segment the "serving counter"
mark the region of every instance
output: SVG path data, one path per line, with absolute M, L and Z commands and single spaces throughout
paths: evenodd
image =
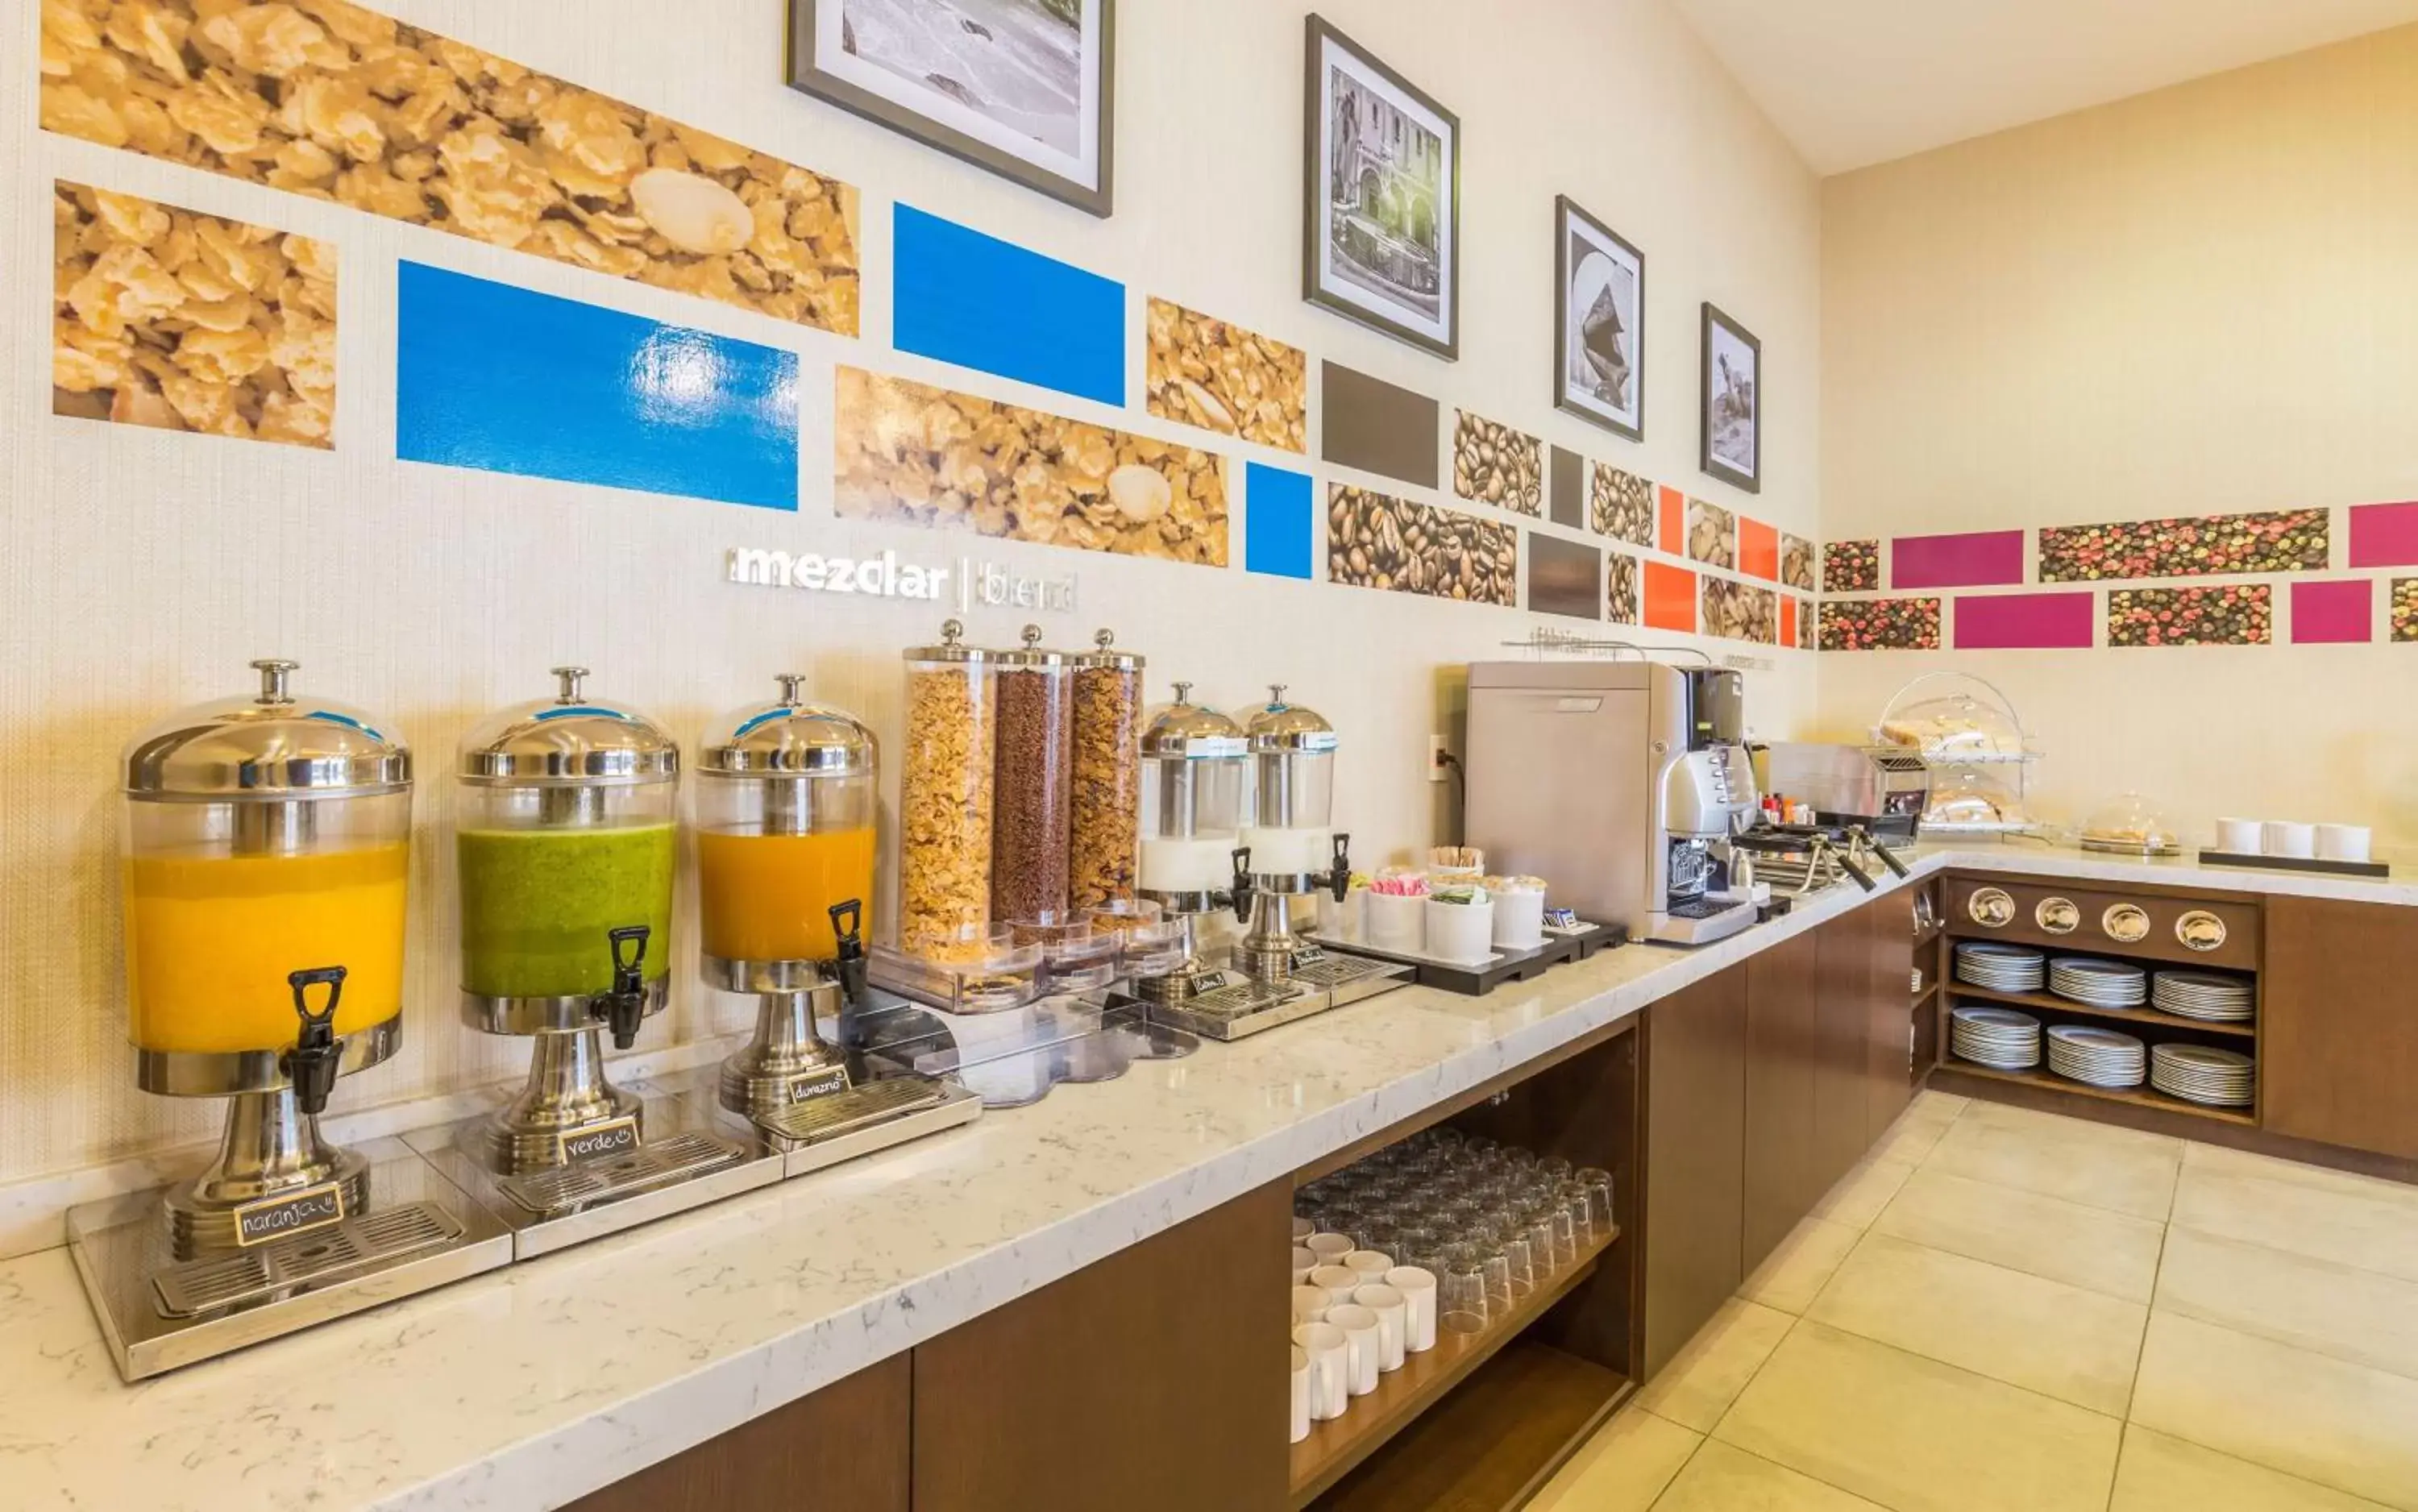
M 849 1489 L 840 1505 L 952 1505 L 951 1476 L 1040 1474 L 1002 1428 L 1035 1413 L 1127 1412 L 1067 1426 L 1115 1447 L 1091 1484 L 1179 1472 L 1263 1432 L 1274 1442 L 1211 1475 L 1202 1507 L 1297 1504 L 1303 1481 L 1285 1473 L 1280 1376 L 1268 1376 L 1265 1403 L 1186 1353 L 1257 1326 L 1281 1346 L 1280 1233 L 1293 1182 L 1429 1121 L 1475 1108 L 1569 1057 L 1619 1044 L 1638 1092 L 1621 1239 L 1602 1263 L 1635 1280 L 1596 1357 L 1616 1362 L 1594 1421 L 1693 1331 L 1694 1322 L 1869 1144 L 1931 1067 L 1895 1049 L 1922 1009 L 1887 976 L 1914 948 L 1912 893 L 1969 872 L 2261 896 L 2271 930 L 2262 1022 L 2277 1055 L 2321 1005 L 2278 971 L 2376 970 L 2323 945 L 2347 928 L 2374 946 L 2351 955 L 2418 967 L 2418 921 L 2374 906 L 2418 906 L 2418 886 L 2243 872 L 1998 846 L 1924 849 L 1874 908 L 1854 888 L 1832 888 L 1777 921 L 1696 952 L 1630 946 L 1475 1000 L 1415 988 L 1048 1099 L 1041 1105 L 133 1386 L 119 1382 L 63 1248 L 0 1264 L 0 1439 L 11 1507 L 511 1509 L 691 1504 L 663 1482 L 643 1502 L 609 1489 L 690 1450 L 692 1493 L 747 1505 L 744 1474 Z M 1817 1018 L 1848 1001 L 1865 1017 L 1844 1035 L 1850 1060 L 1808 1072 L 1810 1141 L 1797 1138 L 1795 1081 L 1737 1057 L 1794 1002 Z M 2418 1154 L 2395 1148 L 2401 1105 L 2380 1110 L 2372 1156 Z M 2418 1015 L 2380 1056 L 2407 1069 Z M 1869 955 L 1833 950 L 1854 915 Z M 2276 920 L 2314 932 L 2276 942 Z

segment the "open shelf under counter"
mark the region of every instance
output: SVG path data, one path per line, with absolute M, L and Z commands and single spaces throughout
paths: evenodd
M 2256 1023 L 2204 1020 L 2146 1007 L 2135 1009 L 2098 1007 L 2044 992 L 2012 992 L 1978 987 L 1957 980 L 1945 984 L 1951 997 L 1986 1003 L 2074 1016 L 2145 1028 L 2197 1031 L 2232 1038 L 2256 1039 Z
M 2115 1103 L 2255 1128 L 2257 1121 L 2253 1110 L 2210 1107 L 2169 1096 L 2146 1086 L 2135 1089 L 2100 1088 L 2057 1077 L 2043 1070 L 2004 1071 L 1951 1057 L 1941 1061 L 1934 1074 L 1932 1085 L 1941 1091 L 1955 1092 L 1954 1078 L 1964 1077 L 2031 1087 L 2099 1101 Z
M 1354 1399 L 1343 1418 L 1312 1424 L 1309 1437 L 1292 1447 L 1292 1505 L 1297 1508 L 1311 1504 L 1397 1436 L 1416 1424 L 1427 1433 L 1422 1416 L 1434 1408 L 1439 1421 L 1455 1421 L 1464 1413 L 1458 1391 L 1500 1352 L 1520 1342 L 1523 1332 L 1595 1274 L 1601 1260 L 1621 1239 L 1618 1231 L 1582 1249 L 1575 1261 L 1557 1269 L 1544 1285 L 1517 1299 L 1505 1316 L 1476 1335 L 1439 1331 L 1435 1349 L 1407 1357 L 1402 1368 L 1381 1377 L 1375 1393 Z M 1618 1387 L 1627 1384 L 1616 1371 L 1562 1355 Z M 1334 1505 L 1378 1505 L 1345 1496 Z M 1421 1502 L 1403 1504 L 1461 1506 L 1462 1502 Z M 1453 1401 L 1439 1405 L 1449 1392 Z

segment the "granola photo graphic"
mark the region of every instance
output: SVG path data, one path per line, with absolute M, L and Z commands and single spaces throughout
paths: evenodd
M 1542 514 L 1544 468 L 1543 448 L 1540 439 L 1464 410 L 1457 411 L 1453 457 L 1454 491 L 1458 497 L 1536 517 Z
M 1223 461 L 1217 455 L 1164 441 L 844 366 L 836 374 L 835 508 L 841 517 L 898 522 L 1098 552 L 1221 567 L 1228 561 L 1229 503 Z
M 1339 483 L 1330 485 L 1328 580 L 1336 583 L 1506 606 L 1518 605 L 1519 532 L 1515 525 L 1484 520 L 1461 512 L 1396 498 Z
M 2273 586 L 2259 584 L 2164 588 L 2111 589 L 2107 595 L 2107 645 L 2112 648 L 2269 645 L 2273 640 Z
M 1591 524 L 1596 531 L 1630 544 L 1648 548 L 1655 544 L 1656 529 L 1654 485 L 1645 478 L 1602 463 L 1594 466 L 1591 494 Z
M 1302 350 L 1154 297 L 1147 309 L 1147 408 L 1154 417 L 1295 452 L 1307 451 L 1307 356 Z
M 1814 544 L 1809 540 L 1783 531 L 1780 533 L 1781 581 L 1785 587 L 1810 592 L 1816 589 Z
M 2050 583 L 2325 570 L 2331 556 L 2330 512 L 2322 508 L 2218 516 L 2048 527 L 2040 530 L 2039 581 Z
M 1737 568 L 1738 538 L 1737 516 L 1731 512 L 1703 499 L 1690 498 L 1687 503 L 1685 545 L 1687 557 L 1702 564 L 1734 570 Z
M 1822 651 L 1880 650 L 1938 650 L 1941 647 L 1942 601 L 1937 597 L 1890 599 L 1827 601 L 1819 607 L 1818 646 Z
M 1701 576 L 1700 633 L 1715 637 L 1768 644 L 1778 643 L 1778 595 L 1774 590 L 1706 574 Z
M 326 449 L 332 446 L 336 380 L 337 251 L 328 242 L 65 181 L 54 184 L 53 412 L 57 415 Z
M 41 0 L 39 124 L 56 132 L 312 197 L 849 336 L 858 331 L 858 198 L 851 186 L 341 0 Z
M 1639 558 L 1618 554 L 1611 554 L 1608 557 L 1607 619 L 1615 623 L 1634 625 L 1640 621 L 1640 604 Z
M 1879 541 L 1874 539 L 1829 542 L 1824 549 L 1821 590 L 1829 593 L 1877 591 L 1880 588 Z

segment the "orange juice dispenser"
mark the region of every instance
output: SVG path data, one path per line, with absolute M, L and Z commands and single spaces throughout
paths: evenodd
M 194 707 L 145 729 L 124 752 L 123 891 L 129 1023 L 140 1087 L 160 1095 L 230 1099 L 218 1155 L 199 1175 L 168 1187 L 145 1222 L 119 1226 L 99 1207 L 69 1214 L 70 1239 L 122 1372 L 137 1378 L 501 1261 L 474 1252 L 494 1233 L 436 1173 L 390 1139 L 360 1151 L 329 1144 L 318 1123 L 339 1078 L 385 1061 L 401 1045 L 413 756 L 390 725 L 359 710 L 291 692 L 295 662 L 263 660 L 259 694 Z

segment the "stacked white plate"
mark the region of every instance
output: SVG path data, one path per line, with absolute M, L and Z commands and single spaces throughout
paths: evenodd
M 1960 981 L 1992 990 L 2012 992 L 2037 991 L 2044 985 L 2046 966 L 2043 952 L 1990 942 L 1963 942 L 1955 946 L 1955 974 Z
M 2049 1070 L 2058 1077 L 2103 1088 L 2130 1088 L 2141 1085 L 2147 1074 L 2147 1050 L 2141 1039 L 2113 1031 L 2090 1026 L 2058 1025 L 2047 1029 L 2047 1061 Z
M 2000 1070 L 2029 1070 L 2039 1065 L 2042 1057 L 2040 1022 L 2022 1013 L 1995 1007 L 1959 1006 L 1951 1010 L 1951 1051 L 1958 1058 Z
M 2081 957 L 2057 957 L 2047 964 L 2048 989 L 2058 996 L 2099 1008 L 2137 1008 L 2148 1002 L 2150 990 L 2147 972 L 2139 968 L 2110 961 Z
M 2255 1065 L 2251 1058 L 2237 1052 L 2170 1042 L 2150 1047 L 2150 1083 L 2154 1089 L 2184 1100 L 2213 1107 L 2245 1107 L 2253 1105 L 2255 1094 Z
M 2209 974 L 2168 970 L 2156 973 L 2152 990 L 2152 1003 L 2159 1010 L 2183 1016 L 2220 1022 L 2247 1022 L 2255 1016 L 2255 996 L 2251 985 L 2240 980 Z

